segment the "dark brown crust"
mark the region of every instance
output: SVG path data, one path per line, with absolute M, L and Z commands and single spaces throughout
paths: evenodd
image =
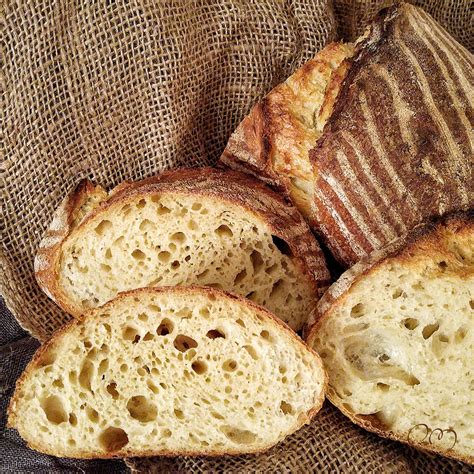
M 213 298 L 224 298 L 249 307 L 286 333 L 294 343 L 300 346 L 304 350 L 312 354 L 317 362 L 324 380 L 320 398 L 316 402 L 313 408 L 307 412 L 305 417 L 300 416 L 296 424 L 287 434 L 293 433 L 304 425 L 309 423 L 321 408 L 324 402 L 327 384 L 327 375 L 324 369 L 322 361 L 317 353 L 303 342 L 289 326 L 264 308 L 241 296 L 228 292 L 206 287 L 191 286 L 187 287 L 171 287 L 143 288 L 121 293 L 113 300 L 98 308 L 93 309 L 79 318 L 72 320 L 53 334 L 50 339 L 39 348 L 16 383 L 15 391 L 10 401 L 7 411 L 8 418 L 7 427 L 16 428 L 16 422 L 17 414 L 16 409 L 19 395 L 24 382 L 40 363 L 43 355 L 61 341 L 61 337 L 71 329 L 80 326 L 88 320 L 96 318 L 105 310 L 116 305 L 121 300 L 131 296 L 135 296 L 145 293 L 152 293 L 156 294 L 163 293 L 183 294 L 198 293 L 207 295 Z M 130 457 L 165 456 L 185 455 L 190 456 L 220 456 L 230 454 L 242 454 L 242 451 L 224 452 L 215 451 L 203 452 L 192 451 L 178 452 L 167 451 L 163 452 L 149 451 L 138 453 L 128 450 L 123 450 L 113 454 L 88 455 L 82 453 L 73 457 L 82 459 Z M 29 447 L 45 454 L 56 455 L 53 451 L 42 445 L 27 441 Z M 263 452 L 281 441 L 283 437 L 277 443 L 252 451 L 247 451 L 244 453 L 254 453 Z
M 434 217 L 458 210 L 465 210 L 474 205 L 474 183 L 473 136 L 474 112 L 471 99 L 474 81 L 472 55 L 447 34 L 423 11 L 409 4 L 401 3 L 381 11 L 364 37 L 359 40 L 354 56 L 342 62 L 330 79 L 338 96 L 334 102 L 330 83 L 325 96 L 329 103 L 323 105 L 322 112 L 328 119 L 322 134 L 309 154 L 313 175 L 306 178 L 313 186 L 314 195 L 300 202 L 291 194 L 288 173 L 275 165 L 272 150 L 277 135 L 283 141 L 287 129 L 293 127 L 292 117 L 279 113 L 278 107 L 269 111 L 266 99 L 257 105 L 233 133 L 221 158 L 221 164 L 253 174 L 291 196 L 317 235 L 343 267 L 347 268 L 375 250 L 404 235 L 418 225 Z M 288 168 L 293 171 L 299 167 L 297 158 L 289 158 Z
M 467 96 L 472 94 L 473 77 L 472 66 L 468 67 L 458 58 L 463 46 L 457 45 L 454 52 L 448 50 L 445 39 L 428 24 L 428 15 L 411 5 L 403 3 L 382 10 L 375 19 L 368 34 L 359 44 L 350 69 L 345 79 L 332 114 L 317 145 L 309 154 L 316 171 L 315 180 L 315 230 L 341 264 L 348 268 L 362 257 L 390 242 L 390 238 L 380 234 L 382 224 L 395 237 L 401 236 L 421 223 L 436 216 L 471 207 L 474 201 L 473 151 L 469 143 L 473 138 L 472 130 L 474 113 Z M 366 160 L 381 191 L 374 190 L 366 171 L 361 170 L 361 157 Z M 361 195 L 355 183 L 346 176 L 349 164 L 367 195 Z M 370 243 L 360 220 L 365 218 L 369 230 L 378 237 L 380 244 Z M 377 223 L 366 209 L 367 205 L 376 207 L 382 216 L 383 223 Z M 409 111 L 405 117 L 399 105 L 392 96 L 398 90 L 400 102 L 406 102 Z M 343 197 L 337 196 L 333 185 L 328 185 L 327 177 L 335 180 L 344 193 Z M 407 122 L 413 145 L 408 144 L 402 130 Z M 344 233 L 334 213 L 339 214 L 347 229 Z M 364 115 L 364 104 L 372 116 L 372 125 Z M 470 85 L 469 91 L 459 80 L 461 74 Z M 353 137 L 355 144 L 349 144 L 346 139 L 347 133 Z M 435 46 L 428 33 L 433 31 L 436 42 Z M 324 203 L 325 199 L 331 203 L 330 210 Z M 456 69 L 452 70 L 452 62 L 456 63 Z M 351 208 L 359 212 L 358 217 Z
M 46 263 L 37 275 L 40 285 L 54 300 L 57 304 L 74 316 L 79 316 L 81 310 L 73 306 L 58 286 L 58 266 L 62 245 L 67 237 L 74 231 L 78 231 L 90 220 L 118 202 L 123 203 L 145 196 L 168 193 L 207 196 L 241 206 L 256 215 L 268 224 L 273 234 L 287 242 L 302 273 L 308 276 L 314 286 L 315 295 L 319 297 L 329 284 L 330 278 L 321 249 L 299 212 L 279 195 L 257 180 L 244 174 L 232 171 L 224 171 L 211 168 L 182 168 L 136 182 L 124 183 L 112 191 L 110 195 L 85 216 L 79 225 L 74 227 L 69 224 L 73 216 L 78 204 L 87 192 L 94 189 L 90 183 L 82 184 L 67 197 L 58 211 L 64 224 L 58 232 L 62 238 L 50 248 L 42 242 L 39 252 Z
M 388 261 L 403 263 L 412 260 L 414 256 L 420 255 L 424 257 L 439 252 L 445 253 L 449 252 L 443 242 L 443 237 L 447 234 L 474 234 L 474 209 L 463 212 L 456 212 L 442 218 L 433 219 L 430 223 L 422 225 L 416 228 L 408 235 L 392 243 L 360 261 L 342 275 L 340 279 L 332 285 L 320 300 L 314 313 L 310 318 L 304 337 L 308 344 L 313 347 L 315 337 L 323 321 L 331 317 L 332 312 L 335 307 L 342 305 L 352 286 L 364 279 L 377 270 Z M 328 399 L 353 422 L 364 428 L 381 436 L 408 444 L 420 449 L 444 455 L 467 463 L 474 464 L 474 457 L 469 458 L 448 453 L 438 450 L 427 443 L 418 443 L 402 439 L 394 433 L 383 429 L 381 422 L 374 416 L 358 416 L 348 410 L 328 394 Z

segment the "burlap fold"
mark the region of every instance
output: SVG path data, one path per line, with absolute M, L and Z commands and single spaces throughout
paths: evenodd
M 184 165 L 197 166 L 216 162 L 230 134 L 255 101 L 338 34 L 331 0 L 224 0 L 86 1 L 60 0 L 53 2 L 7 0 L 2 6 L 3 86 L 1 113 L 4 159 L 0 169 L 2 188 L 2 237 L 0 257 L 0 291 L 21 325 L 42 341 L 68 319 L 39 289 L 33 277 L 33 255 L 61 197 L 83 177 L 111 187 L 126 179 L 139 179 L 171 167 Z M 329 405 L 312 424 L 266 454 L 217 460 L 180 458 L 170 460 L 133 462 L 137 469 L 207 472 L 404 472 L 413 469 L 413 455 L 426 472 L 449 462 L 413 454 L 395 443 L 381 440 L 354 427 Z M 468 47 L 473 45 L 469 11 L 462 6 L 454 10 L 449 2 L 426 0 L 432 14 Z M 340 31 L 353 37 L 381 3 L 366 1 L 353 2 L 338 1 L 334 9 L 341 20 Z M 456 12 L 443 15 L 443 5 Z

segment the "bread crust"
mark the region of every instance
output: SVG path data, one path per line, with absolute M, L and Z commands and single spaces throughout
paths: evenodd
M 53 219 L 41 241 L 34 262 L 34 272 L 38 284 L 48 297 L 59 304 L 66 311 L 73 315 L 75 309 L 67 300 L 62 293 L 58 285 L 57 276 L 59 266 L 60 250 L 62 245 L 70 233 L 78 227 L 88 213 L 107 197 L 106 191 L 100 186 L 96 186 L 84 179 L 66 196 L 54 214 Z
M 408 235 L 393 242 L 384 248 L 363 259 L 342 275 L 340 279 L 331 286 L 321 299 L 309 320 L 304 332 L 304 337 L 308 344 L 313 348 L 314 339 L 322 323 L 330 317 L 334 308 L 342 306 L 353 286 L 377 270 L 388 261 L 401 264 L 411 262 L 414 256 L 418 258 L 427 258 L 434 252 L 443 254 L 446 261 L 455 260 L 455 255 L 444 245 L 444 240 L 448 234 L 467 235 L 474 235 L 474 209 L 463 212 L 457 212 L 445 217 L 433 219 L 430 223 L 422 225 L 416 228 Z M 355 415 L 347 409 L 328 393 L 327 397 L 335 406 L 356 424 L 383 437 L 395 440 L 415 447 L 424 451 L 436 453 L 474 465 L 474 457 L 458 456 L 452 453 L 439 450 L 427 442 L 423 443 L 418 443 L 412 440 L 404 439 L 391 432 L 384 429 L 383 425 L 374 415 Z M 467 273 L 461 273 L 460 277 L 467 277 Z
M 61 328 L 54 332 L 50 339 L 39 348 L 17 381 L 15 391 L 9 403 L 7 410 L 7 428 L 17 428 L 17 402 L 23 385 L 30 373 L 41 363 L 42 355 L 59 343 L 63 334 L 67 333 L 70 329 L 79 326 L 87 320 L 99 317 L 101 313 L 116 306 L 122 299 L 143 294 L 152 294 L 168 293 L 189 295 L 195 293 L 207 295 L 211 298 L 223 298 L 234 301 L 251 308 L 288 335 L 293 342 L 314 356 L 324 379 L 320 397 L 316 400 L 314 405 L 305 415 L 298 418 L 297 422 L 288 433 L 292 433 L 311 421 L 323 405 L 328 381 L 327 375 L 320 357 L 312 348 L 305 344 L 293 330 L 281 320 L 266 309 L 239 295 L 218 289 L 193 285 L 186 287 L 169 287 L 141 288 L 119 293 L 116 298 L 97 308 L 92 309 L 80 317 L 69 322 Z M 92 459 L 101 458 L 144 457 L 153 456 L 218 456 L 236 454 L 242 454 L 238 450 L 225 452 L 217 451 L 185 451 L 181 452 L 169 451 L 159 452 L 151 450 L 139 453 L 125 449 L 114 453 L 102 453 L 98 455 L 82 453 L 74 458 Z M 45 454 L 56 455 L 49 447 L 40 443 L 35 444 L 29 441 L 27 446 Z M 259 453 L 265 451 L 284 439 L 285 435 L 275 443 L 248 453 Z
M 324 129 L 309 152 L 309 163 L 303 166 L 287 129 L 299 130 L 292 117 L 282 113 L 271 99 L 283 85 L 278 86 L 246 117 L 231 137 L 221 159 L 222 164 L 248 172 L 285 191 L 299 208 L 315 232 L 343 267 L 348 268 L 361 258 L 386 245 L 432 217 L 472 207 L 474 203 L 474 157 L 473 56 L 453 39 L 427 14 L 410 4 L 401 3 L 380 11 L 366 34 L 356 42 L 355 55 L 344 60 L 332 75 L 325 96 L 328 102 L 321 110 L 319 117 Z M 307 170 L 305 176 L 306 195 L 303 199 L 291 189 L 291 179 L 303 170 Z M 315 57 L 331 55 L 331 44 Z M 277 154 L 274 147 L 277 141 L 281 143 Z M 305 65 L 296 73 L 303 76 Z M 284 165 L 277 165 L 277 160 L 285 161 Z M 305 87 L 300 76 L 300 87 Z
M 60 306 L 72 315 L 78 317 L 82 310 L 74 305 L 60 289 L 58 276 L 62 247 L 66 239 L 74 232 L 79 232 L 88 221 L 117 203 L 126 203 L 144 196 L 165 194 L 196 195 L 209 197 L 240 206 L 255 215 L 268 224 L 273 234 L 287 242 L 300 269 L 311 281 L 316 295 L 321 296 L 329 284 L 330 278 L 323 254 L 308 226 L 296 208 L 279 195 L 257 180 L 239 172 L 218 170 L 211 168 L 183 168 L 135 182 L 124 182 L 112 190 L 107 197 L 105 191 L 100 187 L 95 187 L 88 182 L 81 182 L 78 187 L 69 194 L 59 208 L 49 230 L 40 245 L 35 264 L 35 274 L 42 289 Z M 99 193 L 103 199 L 74 226 L 77 210 L 86 197 Z M 51 235 L 56 237 L 51 246 Z

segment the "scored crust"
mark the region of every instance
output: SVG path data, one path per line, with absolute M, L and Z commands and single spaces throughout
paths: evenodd
M 319 302 L 304 331 L 304 337 L 308 344 L 313 348 L 315 338 L 322 324 L 331 317 L 334 310 L 343 305 L 353 286 L 360 281 L 365 279 L 389 262 L 413 265 L 413 261 L 429 258 L 434 254 L 441 253 L 448 264 L 456 261 L 456 256 L 452 249 L 446 246 L 445 242 L 449 234 L 472 239 L 474 232 L 474 209 L 462 212 L 457 212 L 445 217 L 433 219 L 430 223 L 419 226 L 408 235 L 375 252 L 370 256 L 363 259 L 348 270 L 329 288 Z M 427 442 L 417 442 L 411 438 L 402 438 L 386 428 L 382 422 L 374 415 L 356 415 L 331 395 L 330 390 L 326 396 L 342 412 L 355 423 L 364 428 L 381 436 L 408 444 L 425 451 L 430 451 L 468 463 L 474 464 L 474 458 L 456 454 L 451 451 L 446 452 L 438 449 Z M 468 277 L 467 270 L 460 269 L 457 274 L 461 278 Z M 471 249 L 471 258 L 474 258 L 474 249 Z
M 354 51 L 353 44 L 331 43 L 294 73 L 283 83 L 275 87 L 261 102 L 257 103 L 231 136 L 219 162 L 222 165 L 249 173 L 270 184 L 290 196 L 307 220 L 312 223 L 311 199 L 314 176 L 314 171 L 309 159 L 309 152 L 314 146 L 331 114 L 339 91 L 349 67 L 349 59 Z
M 472 105 L 473 57 L 428 15 L 412 5 L 403 3 L 382 10 L 366 33 L 348 51 L 349 45 L 331 44 L 254 107 L 232 135 L 220 161 L 224 165 L 251 173 L 285 192 L 300 210 L 318 236 L 346 269 L 373 251 L 386 245 L 428 219 L 458 210 L 467 210 L 474 203 L 473 131 L 474 110 Z M 309 90 L 326 95 L 326 106 L 319 108 L 321 101 L 311 100 L 317 114 L 316 123 L 304 123 L 304 111 L 297 102 L 305 99 Z M 314 76 L 321 80 L 307 84 L 305 73 L 321 61 L 321 70 Z M 330 65 L 331 60 L 338 66 L 333 69 Z M 293 89 L 287 84 L 295 81 Z
M 60 306 L 74 316 L 79 316 L 82 310 L 74 305 L 59 286 L 59 265 L 63 244 L 72 232 L 79 232 L 88 221 L 117 203 L 140 199 L 140 196 L 159 195 L 194 195 L 210 197 L 220 201 L 238 205 L 255 215 L 269 226 L 273 234 L 287 242 L 297 266 L 309 279 L 317 296 L 321 296 L 330 281 L 323 254 L 305 221 L 296 209 L 279 195 L 257 180 L 239 172 L 218 170 L 211 168 L 183 168 L 139 181 L 122 183 L 108 194 L 99 186 L 95 187 L 87 182 L 83 182 L 67 196 L 57 211 L 49 229 L 39 247 L 35 262 L 35 274 L 40 287 Z
M 264 447 L 247 452 L 259 453 L 265 451 L 279 442 L 290 433 L 294 432 L 312 420 L 322 407 L 324 402 L 327 384 L 327 375 L 324 369 L 323 364 L 318 354 L 301 340 L 297 334 L 286 324 L 266 309 L 239 295 L 225 291 L 212 288 L 195 286 L 186 287 L 171 287 L 141 288 L 121 293 L 114 299 L 100 307 L 92 309 L 78 318 L 72 320 L 52 334 L 50 339 L 39 348 L 17 381 L 15 391 L 9 403 L 7 411 L 8 418 L 6 427 L 18 429 L 18 422 L 19 414 L 18 409 L 19 399 L 23 386 L 33 371 L 41 365 L 43 357 L 47 354 L 50 349 L 61 343 L 62 337 L 75 327 L 79 327 L 89 321 L 97 318 L 105 311 L 112 311 L 122 300 L 132 296 L 140 297 L 141 294 L 154 294 L 167 293 L 173 295 L 180 295 L 199 294 L 207 296 L 212 299 L 226 299 L 251 308 L 255 312 L 259 314 L 264 320 L 285 333 L 295 345 L 299 346 L 301 350 L 311 353 L 323 378 L 320 395 L 311 409 L 298 417 L 294 426 L 276 442 Z M 176 452 L 172 451 L 151 451 L 136 452 L 126 449 L 113 453 L 102 453 L 98 455 L 83 453 L 73 456 L 77 458 L 91 459 L 96 458 L 135 457 L 162 456 L 176 456 L 180 455 L 193 456 L 220 456 L 228 454 L 240 454 L 236 452 L 221 452 L 217 450 L 205 452 L 197 451 Z M 49 446 L 29 439 L 27 443 L 29 447 L 45 454 L 57 455 Z

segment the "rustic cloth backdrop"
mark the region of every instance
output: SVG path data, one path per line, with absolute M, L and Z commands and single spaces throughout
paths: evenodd
M 17 377 L 39 344 L 25 330 L 41 341 L 69 318 L 39 291 L 33 276 L 33 254 L 59 200 L 80 179 L 85 177 L 109 187 L 125 179 L 138 179 L 175 166 L 215 164 L 231 132 L 256 100 L 317 52 L 327 42 L 340 37 L 354 40 L 377 10 L 393 2 L 375 0 L 165 0 L 100 1 L 62 0 L 6 0 L 2 6 L 2 80 L 1 111 L 3 159 L 0 170 L 2 216 L 0 260 L 0 292 L 23 329 L 18 325 L 2 301 L 0 305 L 0 472 L 120 472 L 127 467 L 120 461 L 77 462 L 40 455 L 27 449 L 14 430 L 5 430 L 5 409 Z M 465 465 L 422 454 L 364 432 L 353 426 L 328 404 L 315 422 L 267 454 L 215 460 L 182 458 L 163 460 L 129 460 L 129 464 L 138 470 L 161 472 L 261 471 L 374 472 L 474 472 Z M 468 0 L 416 0 L 472 52 L 474 45 L 472 14 Z

